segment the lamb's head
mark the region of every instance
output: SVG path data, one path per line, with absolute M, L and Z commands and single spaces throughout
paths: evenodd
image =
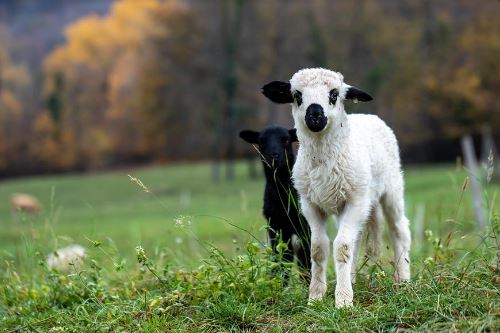
M 240 132 L 239 136 L 248 143 L 259 145 L 259 150 L 264 160 L 266 166 L 272 167 L 273 169 L 277 168 L 290 167 L 294 160 L 294 156 L 292 144 L 297 141 L 296 130 L 292 129 L 289 130 L 285 128 L 276 126 L 272 126 L 266 128 L 259 132 L 258 131 L 246 130 Z
M 343 75 L 337 72 L 321 68 L 310 68 L 300 70 L 292 76 L 290 82 L 274 81 L 265 85 L 262 89 L 263 94 L 274 102 L 283 104 L 286 103 L 292 103 L 292 112 L 295 123 L 295 127 L 301 131 L 322 132 L 340 127 L 346 116 L 344 108 L 344 100 L 348 99 L 356 101 L 368 101 L 373 100 L 371 96 L 359 89 L 344 83 Z

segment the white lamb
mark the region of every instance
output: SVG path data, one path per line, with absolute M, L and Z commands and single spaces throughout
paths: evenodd
M 329 254 L 329 240 L 326 227 L 327 216 L 335 215 L 338 223 L 338 232 L 334 242 L 334 259 L 337 279 L 335 297 L 337 307 L 350 306 L 354 300 L 352 286 L 355 276 L 356 258 L 362 233 L 366 226 L 368 237 L 374 240 L 379 239 L 378 230 L 382 208 L 389 226 L 394 246 L 396 272 L 395 277 L 397 282 L 409 280 L 410 276 L 409 252 L 411 241 L 409 222 L 404 213 L 404 187 L 397 141 L 392 130 L 377 116 L 363 114 L 347 115 L 344 109 L 344 100 L 365 101 L 373 100 L 370 95 L 343 82 L 343 77 L 340 73 L 321 68 L 298 70 L 289 82 L 273 81 L 263 87 L 263 94 L 276 103 L 292 103 L 292 112 L 300 144 L 293 172 L 294 184 L 300 196 L 301 209 L 311 228 L 311 246 L 312 268 L 309 295 L 309 302 L 322 299 L 327 289 L 326 280 L 327 258 Z

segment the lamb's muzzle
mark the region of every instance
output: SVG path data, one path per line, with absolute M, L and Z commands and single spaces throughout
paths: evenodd
M 311 131 L 316 132 L 320 132 L 326 127 L 327 123 L 327 119 L 325 116 L 322 106 L 318 104 L 312 103 L 314 104 L 310 104 L 306 110 L 305 121 L 307 126 Z

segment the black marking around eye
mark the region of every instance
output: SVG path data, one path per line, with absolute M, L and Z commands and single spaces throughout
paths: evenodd
M 300 106 L 302 103 L 302 93 L 300 91 L 296 91 L 293 96 L 296 101 L 298 106 Z
M 335 105 L 338 95 L 338 90 L 336 89 L 332 89 L 329 94 L 329 104 L 334 105 Z

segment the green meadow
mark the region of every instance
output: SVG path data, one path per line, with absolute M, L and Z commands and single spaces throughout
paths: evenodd
M 295 274 L 287 284 L 276 273 L 265 243 L 265 222 L 261 213 L 264 178 L 249 179 L 246 163 L 238 163 L 234 181 L 211 182 L 211 168 L 208 164 L 173 165 L 80 175 L 45 176 L 0 181 L 0 328 L 8 332 L 60 332 L 267 331 L 281 332 L 288 331 L 494 331 L 500 329 L 498 252 L 498 213 L 500 209 L 499 184 L 484 187 L 484 204 L 489 220 L 487 229 L 479 230 L 475 224 L 467 173 L 457 166 L 411 167 L 405 170 L 407 214 L 412 223 L 413 241 L 413 282 L 400 286 L 393 284 L 389 241 L 378 263 L 359 258 L 359 282 L 354 286 L 355 306 L 350 309 L 334 309 L 334 264 L 329 263 L 330 284 L 327 299 L 307 307 L 307 287 Z M 46 255 L 55 249 L 75 242 L 89 249 L 84 265 L 65 272 L 49 271 L 45 264 Z M 12 193 L 28 193 L 40 199 L 44 211 L 38 216 L 10 213 L 9 200 Z M 332 220 L 330 227 L 332 240 L 335 232 L 335 224 Z

